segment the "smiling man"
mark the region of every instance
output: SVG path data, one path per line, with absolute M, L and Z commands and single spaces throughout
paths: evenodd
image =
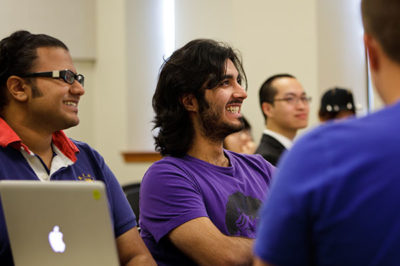
M 104 181 L 107 191 L 111 216 L 121 265 L 156 265 L 148 250 L 141 239 L 136 226 L 135 216 L 132 211 L 118 182 L 99 154 L 85 143 L 72 140 L 66 137 L 62 130 L 78 125 L 78 106 L 80 98 L 84 93 L 84 76 L 77 73 L 66 45 L 59 40 L 44 34 L 32 34 L 26 31 L 19 31 L 0 41 L 0 180 L 15 179 L 35 180 L 39 182 L 45 182 L 61 180 L 82 180 L 85 175 L 86 179 Z M 0 265 L 13 265 L 12 253 L 9 242 L 3 212 L 0 205 Z
M 302 86 L 296 78 L 289 74 L 278 74 L 270 77 L 263 83 L 259 91 L 259 96 L 260 106 L 265 119 L 265 129 L 259 145 L 255 153 L 260 154 L 268 161 L 276 166 L 282 153 L 290 148 L 298 130 L 307 127 L 308 123 L 309 103 L 311 98 L 307 96 Z
M 234 153 L 223 149 L 223 141 L 227 135 L 241 130 L 243 125 L 239 119 L 241 106 L 248 94 L 241 84 L 246 81 L 241 62 L 232 49 L 226 45 L 212 40 L 201 39 L 190 42 L 178 50 L 162 66 L 152 105 L 156 114 L 154 122 L 159 134 L 155 137 L 156 149 L 165 157 L 150 167 L 143 179 L 141 187 L 140 216 L 141 235 L 159 265 L 249 265 L 252 261 L 252 247 L 258 216 L 257 212 L 263 198 L 268 189 L 274 167 L 258 155 L 247 155 Z

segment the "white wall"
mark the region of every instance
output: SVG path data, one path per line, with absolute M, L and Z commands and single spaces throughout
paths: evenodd
M 261 85 L 269 76 L 279 73 L 290 73 L 297 77 L 309 95 L 313 96 L 314 100 L 311 104 L 309 128 L 317 122 L 311 114 L 316 113 L 315 96 L 317 89 L 317 56 L 316 1 L 312 0 L 297 1 L 293 0 L 269 1 L 250 1 L 246 2 L 235 0 L 234 7 L 235 24 L 232 26 L 237 29 L 234 36 L 236 46 L 242 51 L 245 68 L 249 80 L 248 99 L 244 106 L 243 113 L 250 119 L 255 139 L 258 142 L 264 129 L 264 120 L 258 102 L 258 91 Z
M 337 86 L 347 88 L 353 90 L 355 101 L 362 109 L 358 110 L 358 114 L 366 114 L 368 110 L 366 57 L 363 42 L 363 31 L 360 10 L 360 0 L 319 0 L 317 12 L 318 18 L 318 64 L 319 68 L 318 79 L 318 87 L 321 95 L 329 88 Z
M 95 56 L 95 10 L 96 0 L 70 0 L 66 1 L 62 0 L 0 0 L 0 36 L 4 37 L 17 30 L 28 30 L 34 33 L 45 33 L 61 39 L 69 48 L 73 58 L 86 59 L 92 60 Z

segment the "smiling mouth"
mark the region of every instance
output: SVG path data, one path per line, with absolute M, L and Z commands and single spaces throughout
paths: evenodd
M 77 102 L 69 101 L 65 101 L 64 104 L 68 106 L 70 106 L 77 107 L 78 103 Z
M 240 111 L 240 107 L 238 106 L 230 106 L 226 108 L 227 111 L 234 114 L 238 114 Z

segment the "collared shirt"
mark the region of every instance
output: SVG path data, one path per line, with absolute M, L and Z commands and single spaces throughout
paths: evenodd
M 77 160 L 76 154 L 79 150 L 73 142 L 65 135 L 63 131 L 58 131 L 52 134 L 52 147 L 54 156 L 49 170 L 39 156 L 34 153 L 24 144 L 20 138 L 8 124 L 0 117 L 0 130 L 2 133 L 0 136 L 0 146 L 4 148 L 8 146 L 12 147 L 17 150 L 19 150 L 30 166 L 37 176 L 42 181 L 49 181 L 52 174 L 63 167 L 66 167 L 73 164 Z
M 277 140 L 287 149 L 288 149 L 293 145 L 293 141 L 286 137 L 276 132 L 272 131 L 268 129 L 266 129 L 262 132 L 265 134 L 269 135 L 273 137 Z
M 62 131 L 58 131 L 53 134 L 52 142 L 54 155 L 50 169 L 45 166 L 39 156 L 35 155 L 22 141 L 20 138 L 4 120 L 0 118 L 0 180 L 30 180 L 39 181 L 45 180 L 54 181 L 61 180 L 84 181 L 101 181 L 105 183 L 110 213 L 114 227 L 115 238 L 119 236 L 130 229 L 136 226 L 136 219 L 120 185 L 100 154 L 85 143 L 69 139 Z M 2 208 L 0 203 L 0 265 L 13 265 L 11 251 L 9 242 Z

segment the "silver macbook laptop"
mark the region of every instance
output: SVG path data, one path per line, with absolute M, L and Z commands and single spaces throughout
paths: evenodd
M 119 265 L 114 235 L 110 217 L 105 188 L 103 182 L 55 181 L 48 182 L 34 181 L 0 181 L 0 194 L 14 261 L 16 266 L 25 265 L 106 265 Z

